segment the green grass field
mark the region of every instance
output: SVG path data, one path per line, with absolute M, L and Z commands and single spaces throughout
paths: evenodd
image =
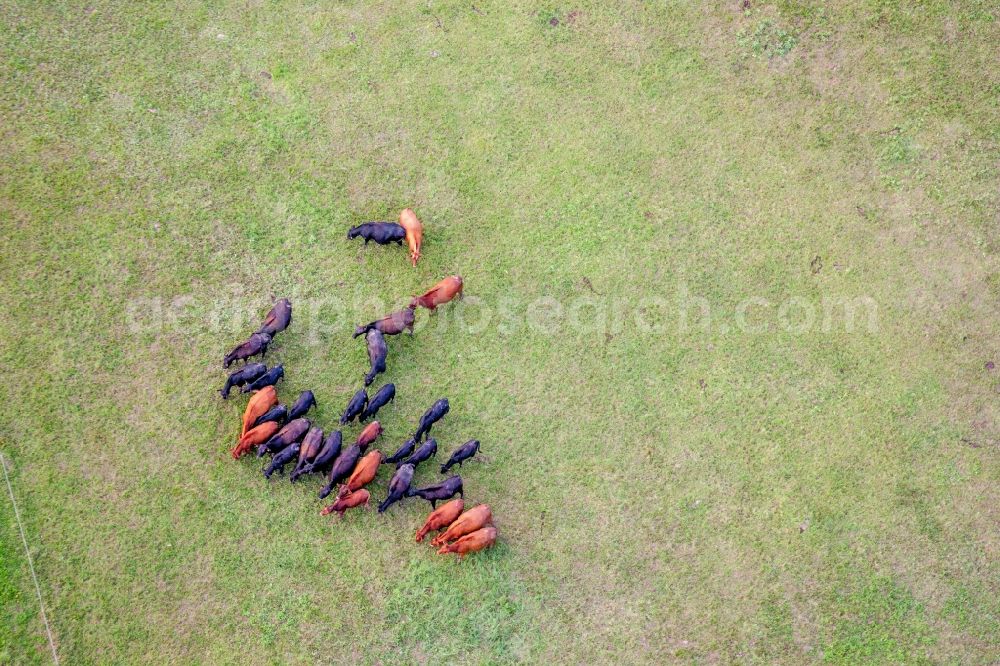
M 1000 662 L 1000 370 L 1000 108 L 1000 29 L 996 5 L 985 1 L 691 2 L 273 2 L 13 2 L 0 4 L 0 402 L 0 437 L 61 663 L 391 663 L 994 664 Z M 452 413 L 434 429 L 441 457 L 472 436 L 483 441 L 482 455 L 462 469 L 468 500 L 491 503 L 502 538 L 494 549 L 459 562 L 412 541 L 429 508 L 412 499 L 384 514 L 355 510 L 342 521 L 319 516 L 318 480 L 264 482 L 258 461 L 229 459 L 246 399 L 220 400 L 222 354 L 250 332 L 278 295 L 293 298 L 296 319 L 267 357 L 286 366 L 283 400 L 313 388 L 319 425 L 331 428 L 368 366 L 364 348 L 349 333 L 452 272 L 464 275 L 467 299 L 421 319 L 415 337 L 390 338 L 389 372 L 399 396 L 382 414 L 384 451 L 400 445 L 432 400 L 448 395 Z M 6 484 L 0 523 L 0 663 L 50 663 L 52 658 Z M 414 270 L 402 250 L 347 242 L 346 227 L 413 206 L 425 223 L 424 258 Z M 371 491 L 381 500 L 391 471 L 383 468 Z M 436 465 L 424 465 L 417 481 L 440 479 Z

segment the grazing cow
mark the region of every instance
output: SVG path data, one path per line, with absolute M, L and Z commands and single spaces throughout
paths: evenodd
M 402 465 L 395 473 L 390 481 L 388 489 L 388 496 L 378 507 L 378 513 L 382 513 L 394 503 L 405 497 L 411 483 L 415 468 L 411 465 Z
M 269 479 L 275 471 L 283 472 L 284 466 L 296 458 L 299 454 L 301 446 L 300 443 L 296 442 L 280 451 L 274 456 L 269 464 L 264 469 L 264 476 Z
M 397 467 L 403 464 L 409 464 L 415 466 L 424 461 L 436 455 L 437 449 L 437 443 L 435 439 L 431 438 L 418 447 L 413 454 L 402 463 L 398 463 Z
M 329 495 L 335 486 L 341 481 L 347 478 L 353 471 L 358 461 L 362 455 L 362 448 L 355 444 L 342 452 L 333 463 L 327 478 L 328 484 L 320 491 L 319 498 L 322 499 Z
M 367 245 L 369 241 L 373 241 L 380 245 L 388 245 L 394 242 L 401 246 L 406 234 L 405 230 L 401 225 L 391 222 L 369 222 L 350 228 L 347 237 L 350 241 L 358 237 L 364 238 L 364 244 Z
M 241 438 L 250 428 L 251 424 L 272 407 L 277 404 L 277 398 L 276 391 L 273 386 L 267 386 L 252 396 L 249 400 L 243 416 L 243 423 L 241 433 Z
M 431 485 L 409 491 L 411 496 L 416 495 L 430 502 L 434 508 L 437 501 L 449 499 L 457 494 L 464 498 L 462 478 L 459 476 L 453 476 L 440 483 Z
M 390 456 L 384 460 L 384 463 L 398 463 L 407 457 L 411 455 L 415 448 L 416 444 L 416 439 L 410 438 L 398 449 Z
M 360 389 L 351 399 L 348 404 L 339 421 L 341 425 L 347 424 L 363 413 L 368 401 L 368 397 L 365 389 Z
M 395 398 L 395 388 L 394 384 L 390 383 L 382 387 L 368 400 L 368 404 L 361 414 L 360 419 L 362 422 L 374 417 L 382 406 L 387 404 Z
M 290 409 L 288 418 L 291 420 L 303 416 L 308 412 L 310 408 L 317 405 L 314 394 L 311 390 L 302 391 Z
M 415 267 L 421 255 L 421 249 L 423 229 L 422 224 L 412 209 L 407 208 L 400 212 L 399 224 L 405 229 L 405 236 L 410 252 L 412 265 Z
M 438 550 L 438 554 L 457 553 L 461 560 L 466 554 L 483 550 L 490 547 L 495 543 L 497 536 L 497 529 L 491 526 L 482 528 L 463 536 L 453 543 L 445 545 Z
M 383 430 L 378 421 L 373 421 L 364 428 L 359 435 L 355 443 L 364 450 L 382 434 Z
M 276 454 L 292 444 L 301 440 L 307 433 L 311 425 L 309 420 L 304 418 L 299 418 L 288 423 L 272 437 L 266 442 L 258 447 L 256 456 L 261 457 L 266 453 Z
M 437 508 L 430 514 L 424 524 L 416 533 L 416 542 L 421 542 L 429 532 L 446 528 L 461 514 L 464 509 L 464 499 L 457 499 L 448 502 Z
M 338 513 L 341 518 L 348 509 L 363 505 L 367 506 L 370 499 L 370 494 L 368 490 L 362 489 L 341 496 L 332 504 L 326 507 L 321 510 L 321 515 L 327 515 L 334 512 Z
M 255 427 L 267 422 L 274 422 L 280 425 L 288 420 L 288 415 L 287 408 L 283 405 L 278 404 L 271 408 L 266 412 L 257 418 L 251 425 L 251 427 Z
M 278 380 L 282 379 L 284 375 L 283 365 L 279 365 L 272 368 L 251 383 L 244 386 L 241 390 L 242 393 L 247 393 L 252 391 L 259 390 L 267 386 L 272 386 L 276 384 Z
M 429 290 L 419 297 L 415 297 L 411 300 L 410 308 L 423 307 L 433 311 L 440 305 L 447 303 L 457 296 L 461 299 L 463 290 L 463 280 L 461 276 L 454 275 L 445 278 Z
M 364 487 L 374 479 L 381 464 L 382 460 L 382 453 L 377 450 L 373 450 L 361 458 L 347 482 L 340 490 L 340 494 L 344 494 L 358 490 Z
M 395 335 L 401 333 L 405 330 L 408 330 L 412 336 L 415 319 L 414 309 L 408 307 L 390 314 L 382 318 L 357 327 L 353 336 L 355 338 L 372 330 L 377 330 L 386 335 Z
M 247 431 L 240 439 L 236 446 L 232 449 L 231 454 L 234 459 L 238 459 L 254 447 L 259 445 L 265 442 L 273 436 L 277 431 L 279 426 L 276 422 L 268 421 Z
M 366 334 L 366 340 L 367 348 L 370 364 L 370 370 L 364 377 L 365 386 L 369 386 L 374 380 L 378 373 L 386 372 L 387 345 L 384 336 L 380 331 L 373 329 Z
M 446 463 L 441 466 L 441 474 L 447 473 L 450 468 L 456 464 L 461 466 L 464 461 L 476 455 L 480 448 L 480 442 L 477 440 L 470 440 L 464 444 L 453 452 Z
M 263 358 L 271 341 L 271 336 L 265 333 L 253 333 L 250 338 L 236 347 L 224 357 L 224 368 L 228 368 L 234 362 L 240 360 L 247 360 L 254 356 L 259 355 Z
M 272 337 L 277 333 L 283 331 L 290 325 L 292 318 L 292 307 L 290 301 L 286 298 L 281 298 L 271 309 L 258 330 L 259 333 L 265 333 Z
M 259 362 L 246 364 L 244 367 L 231 373 L 228 377 L 224 386 L 219 392 L 224 399 L 228 399 L 232 387 L 239 387 L 251 382 L 263 375 L 267 370 L 266 365 Z
M 318 453 L 323 442 L 323 432 L 321 428 L 317 427 L 311 427 L 303 439 L 297 463 L 295 467 L 289 476 L 289 480 L 293 482 L 301 475 L 304 469 L 315 457 Z
M 450 411 L 450 406 L 447 398 L 443 398 L 436 401 L 424 414 L 420 420 L 419 425 L 414 437 L 419 442 L 425 434 L 429 433 L 433 424 L 445 416 Z

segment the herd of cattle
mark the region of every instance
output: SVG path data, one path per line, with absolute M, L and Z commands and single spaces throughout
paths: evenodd
M 244 412 L 240 437 L 231 454 L 236 460 L 255 449 L 257 458 L 270 457 L 262 472 L 267 479 L 291 465 L 290 482 L 312 474 L 322 474 L 326 482 L 318 494 L 321 500 L 336 490 L 335 501 L 321 510 L 322 515 L 336 513 L 342 517 L 348 509 L 368 505 L 372 495 L 367 488 L 383 464 L 395 464 L 385 498 L 378 506 L 379 514 L 406 497 L 419 497 L 431 503 L 433 511 L 415 535 L 418 543 L 431 531 L 445 530 L 432 541 L 441 554 L 456 553 L 460 556 L 490 547 L 498 537 L 489 505 L 479 504 L 465 511 L 463 480 L 458 474 L 441 482 L 421 487 L 411 485 L 417 466 L 437 455 L 437 441 L 429 436 L 432 426 L 451 410 L 447 397 L 437 400 L 424 412 L 413 435 L 388 457 L 377 449 L 367 450 L 384 432 L 379 421 L 373 420 L 381 408 L 395 399 L 396 386 L 388 382 L 369 397 L 366 388 L 358 389 L 339 418 L 339 426 L 372 421 L 363 427 L 352 445 L 344 449 L 341 429 L 331 429 L 327 434 L 305 416 L 317 403 L 312 391 L 303 391 L 289 408 L 279 402 L 275 385 L 286 374 L 281 364 L 268 369 L 263 362 L 249 362 L 254 356 L 264 357 L 274 337 L 292 323 L 292 304 L 287 298 L 276 302 L 257 331 L 223 358 L 225 369 L 240 360 L 246 364 L 229 375 L 220 393 L 227 400 L 234 386 L 251 395 Z M 356 328 L 354 337 L 365 335 L 370 367 L 364 378 L 364 387 L 371 386 L 377 375 L 386 371 L 387 344 L 385 337 L 409 331 L 412 336 L 417 307 L 433 310 L 463 294 L 463 279 L 456 275 L 446 278 L 398 312 Z M 399 224 L 388 222 L 369 222 L 350 229 L 348 239 L 359 237 L 383 245 L 407 242 L 414 267 L 420 257 L 423 228 L 412 209 L 401 211 Z M 478 454 L 479 440 L 470 440 L 456 449 L 439 469 L 442 474 Z M 450 500 L 438 508 L 436 502 Z

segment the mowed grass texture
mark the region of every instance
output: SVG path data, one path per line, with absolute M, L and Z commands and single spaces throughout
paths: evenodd
M 0 6 L 0 363 L 1 439 L 62 663 L 995 663 L 1000 660 L 999 518 L 1000 364 L 997 11 L 987 2 L 688 3 L 356 2 L 90 2 L 8 2 Z M 363 343 L 349 333 L 453 272 L 464 276 L 467 299 L 422 320 L 416 335 L 391 338 L 386 380 L 397 384 L 397 400 L 381 412 L 384 451 L 400 445 L 435 398 L 450 397 L 452 412 L 433 430 L 443 456 L 470 437 L 482 440 L 482 453 L 462 468 L 468 500 L 491 503 L 501 535 L 495 548 L 457 562 L 412 541 L 430 506 L 410 499 L 382 515 L 354 510 L 343 521 L 319 516 L 318 481 L 265 483 L 256 460 L 230 460 L 245 399 L 220 400 L 221 356 L 252 329 L 277 296 L 290 296 L 298 309 L 267 359 L 285 364 L 284 401 L 311 387 L 320 404 L 313 418 L 330 429 L 367 368 Z M 45 664 L 51 657 L 10 503 L 4 498 L 0 534 L 0 662 Z M 399 248 L 363 247 L 344 238 L 352 222 L 394 218 L 403 206 L 413 206 L 425 223 L 424 257 L 415 270 Z M 823 299 L 873 300 L 874 322 L 860 309 L 853 327 L 838 313 L 824 326 Z M 371 490 L 381 501 L 391 470 L 382 469 Z M 435 466 L 424 465 L 417 482 L 440 479 Z

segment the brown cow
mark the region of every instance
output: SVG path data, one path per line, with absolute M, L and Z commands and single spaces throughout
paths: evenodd
M 272 421 L 268 421 L 247 431 L 240 439 L 237 445 L 232 449 L 231 454 L 234 459 L 238 459 L 254 447 L 259 445 L 265 442 L 273 436 L 278 430 L 279 426 L 277 422 Z
M 361 458 L 347 482 L 341 489 L 337 496 L 342 496 L 361 489 L 374 479 L 382 462 L 383 456 L 381 452 L 377 450 L 373 450 Z
M 245 435 L 254 421 L 268 411 L 272 406 L 276 405 L 278 401 L 275 388 L 271 385 L 265 387 L 253 395 L 250 399 L 244 413 L 243 420 L 243 425 L 240 436 Z
M 368 505 L 370 498 L 369 490 L 361 489 L 360 490 L 350 493 L 338 498 L 334 503 L 326 507 L 321 510 L 321 515 L 327 515 L 333 512 L 337 512 L 342 518 L 346 510 L 362 505 Z
M 464 499 L 457 499 L 448 502 L 434 510 L 428 517 L 424 524 L 416 533 L 416 542 L 420 543 L 429 532 L 442 529 L 450 525 L 461 514 L 464 509 Z
M 437 306 L 447 303 L 457 296 L 461 299 L 463 290 L 463 280 L 461 276 L 457 275 L 453 275 L 445 278 L 429 290 L 419 297 L 415 297 L 411 300 L 410 308 L 423 307 L 431 310 L 435 310 Z
M 400 212 L 399 222 L 405 231 L 405 236 L 410 252 L 412 265 L 415 267 L 421 255 L 421 249 L 423 228 L 421 223 L 412 209 L 407 208 Z
M 490 526 L 479 529 L 464 536 L 453 543 L 443 546 L 438 550 L 438 554 L 457 553 L 461 560 L 467 553 L 481 551 L 491 546 L 495 543 L 497 535 L 497 531 L 495 527 Z
M 359 435 L 355 443 L 364 450 L 382 434 L 383 430 L 379 422 L 380 421 L 373 421 L 364 428 Z

